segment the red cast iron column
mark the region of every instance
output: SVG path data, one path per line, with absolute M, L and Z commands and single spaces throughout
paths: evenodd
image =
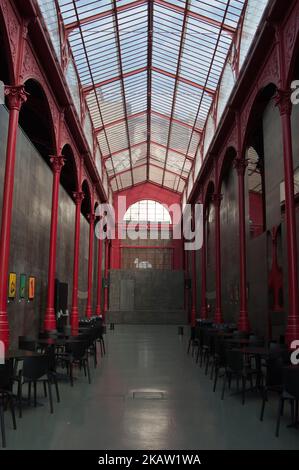
M 222 196 L 221 194 L 213 194 L 212 200 L 214 204 L 215 212 L 215 247 L 216 269 L 216 301 L 214 323 L 219 324 L 223 323 L 222 310 L 221 295 L 222 297 L 221 288 L 221 240 L 220 215 L 220 211 Z
M 246 236 L 245 213 L 245 205 L 244 182 L 245 171 L 247 166 L 247 161 L 242 158 L 236 158 L 234 164 L 236 170 L 238 175 L 238 189 L 239 211 L 239 242 L 240 282 L 240 311 L 238 325 L 239 331 L 250 332 L 250 327 L 248 315 L 247 296 L 247 283 L 246 260 Z
M 97 300 L 96 311 L 96 315 L 100 316 L 102 313 L 102 309 L 101 305 L 102 299 L 102 258 L 103 244 L 103 240 L 99 238 L 98 243 L 98 273 L 97 294 Z
M 74 255 L 73 268 L 73 283 L 72 302 L 71 319 L 71 323 L 72 333 L 75 334 L 78 332 L 79 317 L 78 306 L 78 288 L 79 266 L 80 240 L 80 229 L 81 209 L 81 205 L 84 198 L 84 192 L 74 192 L 73 194 L 76 206 L 75 225 Z
M 189 279 L 189 259 L 188 254 L 189 252 L 185 250 L 184 253 L 184 268 L 185 274 L 185 289 L 184 287 L 185 296 L 184 301 L 185 309 L 188 310 L 188 303 L 189 291 L 186 280 Z M 183 247 L 184 245 L 184 239 L 183 241 Z M 189 315 L 189 312 L 188 313 Z
M 288 266 L 288 293 L 289 307 L 288 322 L 286 332 L 286 342 L 289 346 L 293 340 L 299 339 L 299 310 L 298 287 L 298 262 L 297 251 L 296 228 L 296 214 L 295 209 L 294 186 L 293 152 L 292 145 L 291 115 L 292 111 L 292 105 L 289 91 L 279 90 L 276 97 L 276 102 L 280 112 L 282 125 L 283 141 L 284 174 L 285 184 L 285 204 L 286 226 Z
M 202 289 L 201 296 L 201 318 L 205 320 L 208 317 L 207 312 L 206 290 L 206 213 L 205 208 L 204 206 L 203 223 L 203 243 L 201 251 L 201 264 L 202 276 L 201 291 Z
M 60 156 L 51 156 L 50 160 L 53 172 L 52 202 L 51 220 L 50 239 L 49 257 L 48 278 L 47 307 L 44 322 L 44 327 L 45 331 L 56 330 L 56 319 L 54 307 L 55 285 L 56 263 L 57 236 L 58 216 L 59 190 L 61 171 L 65 161 L 63 156 L 59 155 Z
M 196 269 L 196 252 L 195 248 L 192 252 L 192 300 L 191 321 L 191 326 L 195 326 L 196 324 L 196 307 L 197 293 L 196 291 L 197 287 L 197 283 L 196 274 L 197 276 Z M 195 219 L 195 206 L 192 206 L 192 222 L 193 228 L 194 230 L 196 226 Z
M 88 296 L 87 301 L 86 312 L 85 313 L 87 318 L 91 318 L 92 314 L 92 291 L 93 269 L 93 253 L 94 233 L 94 229 L 95 215 L 93 214 L 89 214 L 88 218 L 90 227 L 89 234 L 89 249 L 88 270 Z
M 195 326 L 196 324 L 196 297 L 197 299 L 196 290 L 197 286 L 196 277 L 196 250 L 193 250 L 192 253 L 192 301 L 191 320 L 191 326 Z
M 9 110 L 9 120 L 7 141 L 5 174 L 4 178 L 3 197 L 0 244 L 0 341 L 2 341 L 7 349 L 9 345 L 9 328 L 7 314 L 7 296 L 8 276 L 12 215 L 14 184 L 15 165 L 16 155 L 16 148 L 19 114 L 22 104 L 26 102 L 27 96 L 24 86 L 7 86 L 5 89 Z
M 104 272 L 105 279 L 104 298 L 104 317 L 108 309 L 108 281 L 109 261 L 109 239 L 106 238 L 105 243 L 105 274 Z

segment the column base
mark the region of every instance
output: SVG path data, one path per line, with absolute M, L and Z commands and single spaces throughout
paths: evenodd
M 250 332 L 250 326 L 248 316 L 248 312 L 246 311 L 240 311 L 239 319 L 238 324 L 238 330 L 244 332 Z
M 223 322 L 222 311 L 220 309 L 216 309 L 215 311 L 214 322 L 216 324 L 222 324 Z
M 299 325 L 297 317 L 294 316 L 289 318 L 287 327 L 285 335 L 285 342 L 288 346 L 290 349 L 291 343 L 295 340 L 299 341 Z
M 207 310 L 206 306 L 205 306 L 201 308 L 201 319 L 203 320 L 207 320 L 208 316 Z
M 0 312 L 0 340 L 3 344 L 4 342 L 4 347 L 5 351 L 7 351 L 9 347 L 9 326 L 7 318 L 7 312 L 2 312 L 4 311 Z
M 44 329 L 45 331 L 49 331 L 56 330 L 57 328 L 55 311 L 54 308 L 47 308 L 45 317 L 44 322 Z
M 191 325 L 193 328 L 196 324 L 196 311 L 195 306 L 193 306 L 191 312 Z
M 79 312 L 77 307 L 73 307 L 71 311 L 71 327 L 72 335 L 77 335 L 79 330 Z
M 102 316 L 102 313 L 101 306 L 96 306 L 96 308 L 95 315 L 98 316 Z
M 90 319 L 91 318 L 93 314 L 91 306 L 88 305 L 85 312 L 85 316 Z

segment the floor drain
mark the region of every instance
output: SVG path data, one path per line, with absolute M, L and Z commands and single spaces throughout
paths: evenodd
M 140 399 L 155 400 L 164 399 L 164 393 L 162 392 L 145 392 L 139 391 L 137 392 L 133 392 L 133 399 Z

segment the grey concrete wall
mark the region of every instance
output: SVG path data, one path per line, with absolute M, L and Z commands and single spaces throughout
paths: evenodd
M 11 232 L 11 248 L 9 268 L 11 272 L 16 272 L 18 277 L 18 290 L 20 273 L 37 277 L 36 296 L 34 302 L 19 301 L 19 296 L 17 291 L 17 298 L 8 305 L 9 320 L 12 343 L 16 344 L 19 335 L 27 335 L 36 334 L 42 323 L 46 305 L 47 280 L 49 243 L 51 208 L 52 172 L 23 132 L 19 130 L 16 160 L 13 212 Z M 58 231 L 57 244 L 57 262 L 56 277 L 62 282 L 69 283 L 69 311 L 71 304 L 73 262 L 74 229 L 75 217 L 75 205 L 64 189 L 60 186 Z M 87 284 L 88 239 L 89 229 L 88 223 L 82 215 L 81 223 L 80 264 L 79 287 L 81 299 L 79 300 L 80 314 L 84 314 L 85 309 Z M 0 210 L 2 210 L 2 197 L 7 131 L 8 111 L 0 105 L 0 189 Z
M 238 180 L 237 173 L 231 166 L 228 170 L 223 180 L 221 191 L 223 198 L 221 204 L 221 211 L 220 215 L 221 225 L 221 263 L 222 285 L 222 305 L 224 322 L 235 322 L 239 313 L 239 294 L 238 296 L 239 287 L 239 219 L 237 198 L 238 190 Z
M 118 320 L 133 323 L 139 322 L 152 323 L 176 323 L 180 320 L 185 319 L 184 304 L 184 275 L 183 271 L 154 270 L 150 269 L 148 270 L 110 270 L 110 279 L 109 311 L 108 318 L 113 315 L 114 322 Z
M 182 271 L 168 271 L 147 269 L 149 270 L 110 270 L 110 294 L 109 301 L 111 310 L 121 310 L 121 282 L 124 280 L 132 280 L 134 283 L 134 308 L 137 310 L 149 310 L 154 309 L 159 310 L 184 309 L 183 297 L 184 289 L 184 276 Z

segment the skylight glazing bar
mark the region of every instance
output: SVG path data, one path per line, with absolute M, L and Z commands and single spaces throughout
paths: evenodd
M 148 0 L 148 46 L 147 44 L 148 50 L 148 61 L 147 68 L 148 66 L 147 75 L 147 181 L 149 178 L 149 166 L 151 134 L 151 111 L 152 103 L 151 105 L 152 99 L 152 61 L 153 39 L 153 29 L 154 25 L 153 23 L 154 11 L 153 0 Z
M 74 10 L 76 17 L 77 22 L 79 26 L 78 28 L 80 37 L 81 39 L 83 49 L 85 54 L 86 60 L 88 67 L 91 81 L 93 82 L 93 76 L 89 61 L 88 55 L 85 44 L 84 40 L 84 36 L 82 30 L 79 16 L 76 3 L 76 0 L 72 0 Z M 98 107 L 99 112 L 102 122 L 103 122 L 101 111 L 98 99 L 96 92 L 95 95 Z M 107 146 L 110 152 L 111 152 L 108 139 L 104 129 L 105 140 L 106 138 Z M 119 190 L 119 187 L 117 183 L 117 190 Z M 113 166 L 113 170 L 115 174 L 115 169 Z
M 186 0 L 184 11 L 183 21 L 182 26 L 180 43 L 178 55 L 177 67 L 176 74 L 176 78 L 173 97 L 171 113 L 171 120 L 169 128 L 166 153 L 165 160 L 163 176 L 162 182 L 162 186 L 164 186 L 165 180 L 165 173 L 167 165 L 168 149 L 170 145 L 172 130 L 172 120 L 174 116 L 176 100 L 178 88 L 178 78 L 180 70 L 180 64 L 183 51 L 185 35 L 187 26 L 187 15 L 190 5 L 190 0 Z
M 200 14 L 193 10 L 189 10 L 187 14 L 187 17 L 195 18 L 195 19 L 206 23 L 210 25 L 215 26 L 219 28 L 222 27 L 223 30 L 233 35 L 236 29 L 228 25 L 222 25 L 222 22 L 214 19 L 208 16 L 207 16 Z M 167 2 L 167 0 L 155 0 L 155 3 L 174 10 L 181 13 L 182 14 L 184 14 L 184 7 L 176 4 Z
M 224 23 L 226 18 L 227 13 L 229 9 L 230 3 L 231 0 L 227 0 L 227 1 L 224 13 L 221 27 L 220 27 L 216 43 L 214 50 L 213 56 L 210 63 L 209 71 L 206 78 L 206 84 L 208 83 L 210 74 L 213 66 L 214 60 L 217 52 L 219 41 L 220 43 Z M 195 128 L 196 123 L 198 116 L 200 112 L 202 100 L 204 95 L 203 94 L 199 104 L 198 109 L 197 115 L 195 120 L 194 127 Z M 194 128 L 191 133 L 186 154 L 188 154 L 189 150 L 191 144 L 194 131 Z M 178 190 L 179 184 L 179 182 L 176 187 L 176 190 Z M 181 177 L 183 171 L 183 167 L 180 174 Z M 191 170 L 192 171 L 193 170 L 193 166 Z M 194 167 L 194 162 L 193 165 Z
M 122 57 L 120 40 L 120 36 L 118 19 L 117 0 L 113 0 L 113 11 L 115 31 L 116 37 L 117 49 L 117 53 L 120 71 L 121 80 L 120 80 L 122 91 L 123 103 L 124 109 L 125 121 L 126 131 L 129 149 L 130 168 L 132 181 L 134 185 L 134 180 L 131 149 L 130 139 L 129 124 L 128 126 L 127 111 L 126 98 L 124 82 L 123 73 Z
M 92 14 L 81 19 L 78 18 L 76 21 L 68 23 L 65 25 L 67 33 L 68 32 L 70 32 L 80 26 L 93 22 L 111 15 L 112 11 L 111 9 L 105 11 Z M 146 0 L 136 0 L 121 6 L 116 7 L 116 13 L 117 13 L 134 8 L 138 6 L 146 3 Z

